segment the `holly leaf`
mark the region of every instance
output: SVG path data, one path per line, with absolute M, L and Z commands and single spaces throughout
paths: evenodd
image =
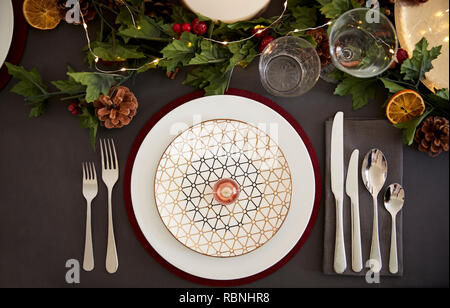
M 301 6 L 297 6 L 293 8 L 292 7 L 291 13 L 295 20 L 290 23 L 291 28 L 300 30 L 303 29 L 313 27 L 316 25 L 317 19 L 317 12 L 316 8 L 312 7 Z
M 416 45 L 411 58 L 405 60 L 401 66 L 400 72 L 404 75 L 404 80 L 410 80 L 416 82 L 424 78 L 426 72 L 430 71 L 433 67 L 432 62 L 435 59 L 440 55 L 442 46 L 437 46 L 432 48 L 428 51 L 428 42 L 426 38 L 422 38 Z
M 362 79 L 347 75 L 336 88 L 334 92 L 335 95 L 345 96 L 348 95 L 352 95 L 353 105 L 353 109 L 356 110 L 361 108 L 368 104 L 369 100 L 375 98 L 377 80 L 376 78 Z
M 226 71 L 233 70 L 234 66 L 238 65 L 244 68 L 250 64 L 259 53 L 256 49 L 257 45 L 252 41 L 248 41 L 244 43 L 237 43 L 228 45 L 228 50 L 234 55 L 229 59 L 229 64 L 225 70 Z
M 95 152 L 96 138 L 99 126 L 99 121 L 93 110 L 87 107 L 83 107 L 78 117 L 80 126 L 83 128 L 89 129 L 91 144 Z
M 362 5 L 355 0 L 317 0 L 322 6 L 320 9 L 321 13 L 327 18 L 331 19 L 335 19 L 337 18 L 345 12 L 353 8 L 360 8 L 361 6 Z
M 62 80 L 52 81 L 51 83 L 62 92 L 72 95 L 86 91 L 86 86 L 83 85 L 74 80 L 73 78 L 69 76 L 70 77 L 66 80 Z M 68 72 L 74 72 L 74 71 L 69 65 L 68 68 Z
M 31 104 L 31 109 L 28 117 L 38 117 L 45 113 L 47 105 L 47 101 L 48 97 L 47 87 L 43 81 L 39 73 L 36 68 L 31 69 L 33 70 L 28 71 L 22 66 L 17 66 L 7 62 L 4 62 L 8 69 L 8 73 L 15 78 L 19 79 L 19 82 L 13 86 L 13 88 L 9 91 L 19 95 L 24 96 L 27 101 Z
M 427 111 L 421 116 L 409 121 L 396 124 L 393 125 L 398 128 L 403 130 L 403 140 L 404 144 L 409 145 L 413 143 L 416 130 L 418 126 L 428 115 L 432 110 L 433 109 L 431 109 Z
M 212 62 L 224 61 L 228 58 L 223 48 L 217 44 L 215 44 L 210 41 L 202 40 L 200 43 L 200 47 L 201 53 L 195 53 L 195 57 L 191 59 L 188 64 L 191 65 L 196 65 L 209 64 Z
M 109 91 L 112 86 L 117 80 L 117 75 L 106 74 L 94 72 L 68 72 L 67 74 L 71 77 L 77 82 L 81 84 L 86 86 L 86 94 L 85 98 L 86 102 L 91 103 L 98 99 L 101 94 L 107 95 Z
M 449 89 L 447 88 L 443 89 L 436 90 L 435 94 L 434 94 L 435 96 L 448 101 L 449 99 Z
M 167 72 L 174 71 L 180 62 L 184 65 L 188 65 L 192 58 L 194 57 L 198 47 L 198 42 L 199 38 L 195 35 L 191 33 L 187 32 L 183 32 L 179 40 L 174 40 L 161 50 L 162 55 L 165 59 L 160 62 L 160 66 L 166 67 Z
M 388 80 L 384 78 L 379 78 L 380 82 L 381 80 L 385 88 L 389 90 L 390 93 L 396 93 L 398 92 L 407 89 L 402 86 L 392 81 Z
M 128 45 L 124 46 L 122 45 L 116 40 L 115 44 L 107 42 L 96 42 L 95 47 L 93 47 L 93 51 L 95 55 L 96 55 L 101 59 L 105 61 L 124 61 L 128 59 L 138 59 L 145 58 L 145 54 L 138 50 L 139 46 Z
M 125 38 L 129 38 L 149 40 L 160 40 L 162 32 L 161 29 L 156 22 L 145 16 L 141 16 L 136 22 L 136 26 L 133 24 L 128 25 L 128 27 L 119 31 L 118 35 Z
M 205 95 L 219 95 L 224 94 L 228 87 L 231 75 L 231 70 L 224 72 L 224 64 L 220 65 L 208 65 L 198 66 L 188 73 L 186 78 L 182 84 L 188 85 L 205 90 Z

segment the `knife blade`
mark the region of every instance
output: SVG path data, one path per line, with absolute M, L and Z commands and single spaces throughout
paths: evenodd
M 350 197 L 351 201 L 351 230 L 352 256 L 352 269 L 356 272 L 360 272 L 363 268 L 361 246 L 360 216 L 359 213 L 359 197 L 358 170 L 359 150 L 355 149 L 352 154 L 350 159 L 349 164 L 347 171 L 346 186 L 346 194 Z
M 336 273 L 343 273 L 347 266 L 345 249 L 343 225 L 343 209 L 344 187 L 344 147 L 343 120 L 344 116 L 343 112 L 337 112 L 333 120 L 331 140 L 331 162 L 330 166 L 331 178 L 331 188 L 336 201 L 336 232 L 334 258 L 334 269 Z

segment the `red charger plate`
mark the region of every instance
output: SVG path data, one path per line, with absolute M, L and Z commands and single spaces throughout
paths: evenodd
M 218 287 L 228 287 L 247 284 L 266 277 L 279 269 L 295 256 L 306 241 L 312 230 L 318 214 L 322 191 L 320 171 L 317 157 L 310 141 L 306 134 L 300 125 L 289 113 L 272 101 L 258 94 L 243 90 L 237 89 L 229 89 L 225 94 L 240 96 L 255 100 L 271 108 L 285 118 L 296 131 L 305 144 L 311 159 L 314 171 L 315 179 L 315 194 L 313 210 L 308 224 L 300 239 L 291 251 L 277 263 L 265 270 L 257 274 L 243 278 L 231 280 L 217 280 L 201 278 L 187 273 L 177 268 L 169 263 L 158 254 L 148 242 L 142 232 L 137 222 L 133 209 L 131 195 L 131 180 L 132 170 L 137 153 L 143 141 L 153 126 L 169 112 L 183 104 L 190 101 L 205 96 L 203 91 L 193 92 L 175 100 L 165 106 L 150 119 L 138 135 L 132 146 L 126 165 L 124 183 L 124 196 L 126 208 L 131 225 L 139 241 L 148 252 L 157 262 L 176 275 L 194 283 Z

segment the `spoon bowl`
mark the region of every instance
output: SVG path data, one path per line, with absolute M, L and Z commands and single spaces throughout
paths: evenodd
M 403 187 L 399 184 L 391 184 L 387 189 L 385 193 L 384 199 L 384 203 L 385 207 L 390 214 L 395 216 L 402 208 L 404 203 L 405 193 Z
M 397 243 L 397 239 L 396 220 L 396 216 L 398 212 L 402 209 L 404 203 L 405 193 L 403 187 L 399 184 L 395 183 L 390 185 L 387 189 L 385 193 L 384 199 L 384 203 L 385 207 L 392 217 L 391 238 L 390 256 L 389 263 L 389 271 L 393 274 L 398 273 L 398 266 Z
M 362 163 L 362 176 L 363 182 L 366 187 L 371 194 L 376 197 L 381 190 L 386 180 L 387 174 L 387 162 L 385 157 L 383 153 L 378 149 L 371 149 L 366 155 Z
M 378 149 L 372 149 L 366 154 L 362 163 L 362 179 L 367 189 L 372 196 L 373 202 L 373 215 L 372 238 L 369 263 L 372 271 L 376 273 L 380 272 L 382 265 L 379 237 L 378 224 L 378 206 L 377 199 L 378 195 L 385 183 L 387 176 L 387 162 L 383 153 Z

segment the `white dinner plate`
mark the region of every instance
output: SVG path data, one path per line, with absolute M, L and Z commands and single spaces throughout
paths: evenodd
M 224 95 L 197 98 L 174 109 L 157 122 L 145 137 L 136 155 L 131 173 L 130 189 L 132 209 L 138 225 L 145 239 L 160 256 L 173 266 L 191 275 L 206 279 L 219 280 L 231 280 L 240 279 L 255 275 L 271 267 L 280 261 L 296 246 L 306 229 L 314 209 L 316 182 L 314 167 L 307 148 L 297 132 L 286 119 L 272 109 L 254 100 L 239 96 Z M 154 200 L 154 181 L 158 163 L 163 152 L 178 134 L 197 123 L 218 118 L 234 119 L 256 125 L 275 140 L 284 153 L 291 169 L 292 183 L 292 200 L 291 207 L 283 225 L 271 240 L 261 247 L 249 253 L 235 257 L 225 258 L 212 257 L 198 253 L 186 247 L 173 237 L 161 220 Z
M 12 40 L 14 27 L 14 13 L 12 4 L 11 0 L 1 0 L 0 3 L 0 66 L 1 68 L 8 54 Z

